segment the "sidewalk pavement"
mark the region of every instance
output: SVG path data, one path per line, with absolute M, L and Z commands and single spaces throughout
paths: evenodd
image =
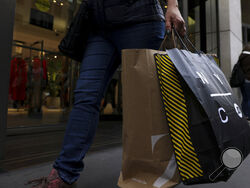
M 121 167 L 122 151 L 122 146 L 116 146 L 89 153 L 85 159 L 85 169 L 77 183 L 77 188 L 118 188 L 117 183 Z M 44 176 L 47 176 L 51 168 L 52 162 L 38 165 L 11 171 L 4 173 L 0 173 L 0 188 L 28 188 L 32 186 L 24 186 L 25 182 L 32 179 Z M 250 155 L 242 164 L 234 174 L 228 182 L 222 182 L 214 184 L 205 184 L 189 186 L 185 186 L 181 184 L 175 188 L 250 188 Z

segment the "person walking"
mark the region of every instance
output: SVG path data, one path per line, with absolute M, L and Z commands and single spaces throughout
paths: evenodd
M 245 79 L 244 83 L 240 86 L 240 88 L 242 95 L 243 100 L 242 101 L 242 108 L 244 115 L 248 118 L 246 119 L 250 120 L 250 46 L 249 44 L 245 46 L 239 58 L 240 65 L 244 74 L 245 78 Z
M 98 123 L 99 118 L 100 104 L 106 89 L 114 73 L 121 62 L 121 50 L 124 49 L 146 48 L 151 49 L 159 49 L 160 45 L 164 38 L 165 32 L 170 33 L 172 24 L 176 29 L 180 35 L 184 36 L 186 31 L 185 23 L 180 13 L 177 0 L 168 0 L 168 6 L 166 14 L 163 13 L 159 0 L 88 0 L 90 16 L 90 20 L 92 24 L 92 29 L 88 38 L 87 44 L 81 64 L 80 69 L 80 74 L 74 92 L 74 103 L 73 108 L 70 114 L 66 130 L 62 149 L 60 154 L 54 163 L 53 167 L 48 177 L 40 179 L 33 188 L 52 188 L 71 187 L 77 181 L 84 166 L 83 160 L 92 143 Z

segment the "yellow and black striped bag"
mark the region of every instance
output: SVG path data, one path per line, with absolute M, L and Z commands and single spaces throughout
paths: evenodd
M 155 54 L 155 60 L 162 98 L 170 131 L 171 138 L 180 175 L 184 184 L 207 183 L 221 181 L 227 181 L 232 174 L 241 163 L 244 158 L 246 158 L 250 150 L 250 129 L 232 93 L 232 91 L 225 77 L 216 64 L 213 59 L 203 54 L 194 54 L 185 50 L 171 49 L 164 54 L 160 53 Z

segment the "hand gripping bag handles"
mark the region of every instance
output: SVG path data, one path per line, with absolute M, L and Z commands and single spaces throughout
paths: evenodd
M 65 55 L 77 61 L 82 61 L 85 46 L 86 46 L 90 28 L 89 15 L 88 4 L 88 0 L 83 0 L 70 26 L 68 31 L 65 36 L 61 41 L 58 47 L 61 52 Z
M 155 53 L 155 59 L 162 96 L 162 100 L 164 105 L 171 138 L 179 171 L 184 184 L 190 184 L 205 183 L 221 181 L 227 181 L 233 173 L 250 152 L 250 128 L 242 112 L 224 75 L 217 65 L 213 58 L 200 52 L 192 53 L 187 50 L 180 50 L 176 49 L 167 50 L 165 54 L 159 53 Z M 179 36 L 183 46 L 187 49 L 184 43 Z

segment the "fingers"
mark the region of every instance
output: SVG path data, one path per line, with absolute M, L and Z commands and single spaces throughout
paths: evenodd
M 170 18 L 167 17 L 166 20 L 166 30 L 167 34 L 170 34 L 172 28 L 171 27 L 171 22 Z
M 184 20 L 182 20 L 180 24 L 180 26 L 179 31 L 181 36 L 184 37 L 186 34 L 186 28 Z
M 184 37 L 186 33 L 186 28 L 185 23 L 183 19 L 176 17 L 178 18 L 173 19 L 170 25 L 172 24 L 178 33 L 181 37 Z
M 183 19 L 178 19 L 174 20 L 173 24 L 176 29 L 176 30 L 180 35 L 180 36 L 184 37 L 186 33 L 186 28 L 185 23 Z
M 186 28 L 185 23 L 183 19 L 179 19 L 177 18 L 173 19 L 166 17 L 166 30 L 167 34 L 171 34 L 170 33 L 172 29 L 172 25 L 173 25 L 178 33 L 183 37 L 186 33 Z
M 166 32 L 169 33 L 171 32 L 172 28 L 172 26 L 174 26 L 178 33 L 183 37 L 186 33 L 186 31 L 185 22 L 180 13 L 178 8 L 174 7 L 170 8 L 169 8 L 166 13 L 165 17 L 166 23 Z

